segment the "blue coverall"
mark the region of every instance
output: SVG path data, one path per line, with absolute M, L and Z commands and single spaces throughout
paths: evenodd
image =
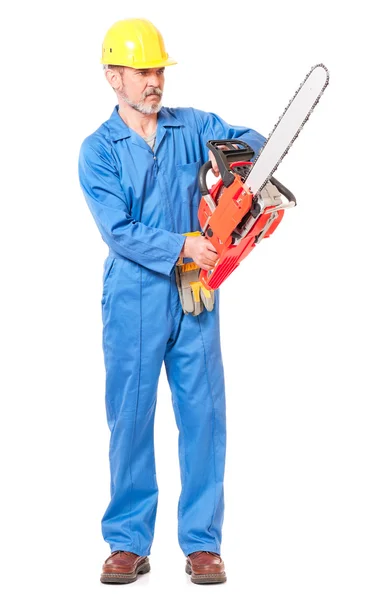
M 155 468 L 153 431 L 159 374 L 164 360 L 179 436 L 179 455 L 182 489 L 178 506 L 178 533 L 180 546 L 185 555 L 201 549 L 220 553 L 224 507 L 223 488 L 226 438 L 224 377 L 220 344 L 219 319 L 219 289 L 215 293 L 215 306 L 212 312 L 205 310 L 198 316 L 183 314 L 175 278 L 175 264 L 185 240 L 183 233 L 200 230 L 197 214 L 200 197 L 197 182 L 199 167 L 209 159 L 206 143 L 209 139 L 242 138 L 257 152 L 266 139 L 252 129 L 230 126 L 217 115 L 190 108 L 162 108 L 158 114 L 156 142 L 154 150 L 120 118 L 117 105 L 110 118 L 82 143 L 79 160 L 79 179 L 88 205 L 109 251 L 104 264 L 102 301 L 103 345 L 106 373 L 106 410 L 110 436 L 111 500 L 101 520 L 103 537 L 113 550 L 127 550 L 143 556 L 150 554 L 154 531 L 158 493 Z

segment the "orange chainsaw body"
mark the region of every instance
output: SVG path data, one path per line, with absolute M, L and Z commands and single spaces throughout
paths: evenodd
M 239 174 L 234 173 L 234 182 L 226 188 L 221 179 L 213 185 L 209 192 L 211 198 L 217 207 L 212 211 L 205 197 L 201 199 L 198 211 L 199 222 L 206 236 L 215 248 L 219 256 L 214 268 L 209 271 L 201 269 L 199 278 L 206 288 L 210 290 L 218 288 L 223 282 L 239 265 L 242 260 L 249 254 L 256 244 L 257 236 L 264 230 L 271 215 L 261 212 L 249 230 L 241 239 L 234 243 L 233 232 L 250 212 L 255 198 Z M 267 230 L 263 238 L 269 237 L 275 230 L 282 219 L 284 211 L 276 209 L 277 216 Z M 251 165 L 252 163 L 242 161 L 231 164 L 232 167 Z

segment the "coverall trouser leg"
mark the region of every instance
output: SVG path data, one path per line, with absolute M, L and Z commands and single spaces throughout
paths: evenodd
M 181 314 L 176 338 L 168 344 L 165 359 L 166 370 L 172 394 L 172 401 L 179 433 L 179 457 L 182 488 L 178 506 L 178 529 L 179 543 L 185 555 L 198 550 L 209 550 L 220 554 L 221 536 L 224 507 L 223 486 L 226 440 L 224 375 L 221 356 L 219 330 L 218 294 L 216 292 L 216 304 L 213 312 L 204 311 L 196 317 Z

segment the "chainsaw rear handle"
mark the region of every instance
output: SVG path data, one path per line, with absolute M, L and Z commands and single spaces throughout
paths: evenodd
M 233 162 L 242 161 L 248 162 L 255 154 L 254 150 L 245 142 L 239 139 L 226 139 L 222 140 L 210 140 L 205 144 L 213 153 L 217 163 L 222 181 L 225 187 L 229 187 L 234 182 L 234 175 L 230 170 L 230 166 Z M 209 193 L 206 183 L 206 177 L 208 172 L 212 167 L 211 161 L 207 161 L 201 168 L 199 172 L 199 186 L 201 194 L 204 196 Z M 228 149 L 222 149 L 218 146 L 228 146 Z

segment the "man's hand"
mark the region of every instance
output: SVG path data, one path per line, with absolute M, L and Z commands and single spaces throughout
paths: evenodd
M 218 177 L 220 173 L 219 174 L 219 169 L 217 163 L 217 162 L 212 151 L 210 150 L 209 149 L 208 157 L 211 162 L 212 166 L 212 170 L 215 177 Z
M 208 271 L 215 266 L 218 256 L 214 246 L 212 244 L 208 239 L 202 236 L 187 236 L 182 251 L 181 256 L 194 259 L 192 260 L 201 268 Z
M 212 164 L 212 170 L 215 177 L 218 177 L 220 174 L 216 159 L 212 151 L 210 150 L 209 149 L 208 156 L 208 157 Z M 229 149 L 227 145 L 221 145 L 217 147 L 223 150 L 227 150 Z M 234 148 L 238 148 L 238 144 L 234 144 Z

